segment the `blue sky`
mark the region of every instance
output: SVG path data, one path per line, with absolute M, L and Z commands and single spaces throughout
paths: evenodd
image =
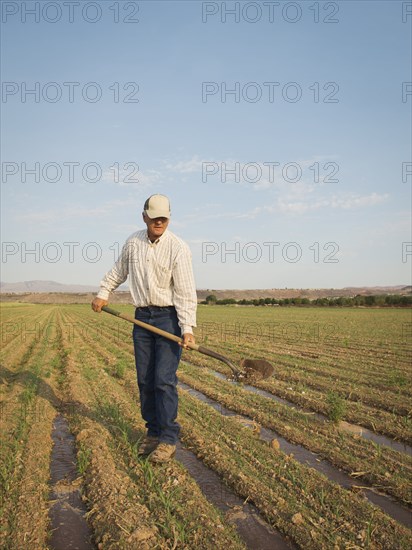
M 411 197 L 411 33 L 412 7 L 408 2 L 387 1 L 299 2 L 207 2 L 193 1 L 97 2 L 2 2 L 2 282 L 41 279 L 96 285 L 112 264 L 117 250 L 131 233 L 143 227 L 140 215 L 145 198 L 155 192 L 169 195 L 172 205 L 171 230 L 186 240 L 192 249 L 197 288 L 302 288 L 410 284 L 412 256 L 410 211 Z

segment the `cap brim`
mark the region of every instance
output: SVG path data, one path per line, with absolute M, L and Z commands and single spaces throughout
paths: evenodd
M 170 219 L 170 212 L 158 210 L 151 210 L 149 209 L 145 211 L 147 216 L 151 219 L 162 217 L 169 219 Z

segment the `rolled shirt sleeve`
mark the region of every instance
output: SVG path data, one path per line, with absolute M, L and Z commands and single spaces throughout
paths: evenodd
M 106 273 L 100 283 L 100 289 L 97 295 L 97 297 L 104 300 L 108 300 L 110 293 L 126 280 L 129 273 L 129 259 L 130 247 L 129 242 L 126 242 L 123 247 L 120 255 L 112 269 Z
M 197 297 L 193 272 L 191 252 L 188 246 L 184 244 L 178 254 L 173 267 L 173 303 L 177 312 L 179 325 L 183 334 L 188 333 L 193 334 L 192 327 L 196 326 Z

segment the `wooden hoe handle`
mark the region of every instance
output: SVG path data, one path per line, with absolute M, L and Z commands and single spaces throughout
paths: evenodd
M 102 310 L 112 315 L 116 316 L 133 323 L 141 327 L 154 333 L 162 336 L 168 339 L 181 344 L 184 340 L 180 337 L 149 324 L 139 320 L 133 318 L 127 315 L 113 309 L 107 306 L 103 306 Z M 193 344 L 189 343 L 188 347 L 197 351 L 199 347 L 197 344 Z
M 113 309 L 107 306 L 103 306 L 102 311 L 123 319 L 133 323 L 151 332 L 162 336 L 177 343 L 182 343 L 183 339 L 175 335 L 144 322 L 133 318 L 127 315 Z M 210 357 L 212 357 L 221 361 L 228 365 L 237 376 L 242 372 L 226 357 L 214 351 L 194 343 L 188 343 L 187 347 Z

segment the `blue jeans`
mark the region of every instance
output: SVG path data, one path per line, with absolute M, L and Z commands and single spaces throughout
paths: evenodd
M 175 444 L 181 427 L 176 421 L 178 406 L 177 379 L 176 373 L 181 355 L 182 349 L 178 344 L 134 324 L 133 333 L 137 379 L 140 395 L 141 413 L 146 425 L 148 435 L 158 437 L 160 441 L 170 444 Z M 173 306 L 162 308 L 151 306 L 147 308 L 136 308 L 135 318 L 171 333 L 180 336 L 181 330 L 178 324 L 177 313 Z

